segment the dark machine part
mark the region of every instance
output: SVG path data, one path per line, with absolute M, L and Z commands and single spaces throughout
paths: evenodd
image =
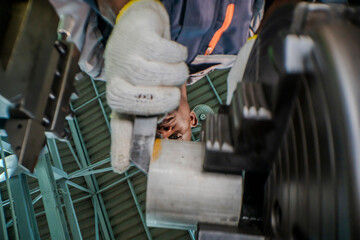
M 241 173 L 245 176 L 244 183 L 244 196 L 241 220 L 239 230 L 244 226 L 260 228 L 264 236 L 273 239 L 359 239 L 360 235 L 360 82 L 360 12 L 358 8 L 352 8 L 341 5 L 302 4 L 283 6 L 274 12 L 263 26 L 251 53 L 244 76 L 234 96 L 232 104 L 225 112 L 225 116 L 211 117 L 224 120 L 219 126 L 228 124 L 229 134 L 222 133 L 233 148 L 231 153 L 206 144 L 204 170 L 228 173 Z M 249 106 L 244 98 L 244 87 L 255 83 L 263 89 L 255 95 L 264 100 L 272 118 L 262 119 L 251 119 L 244 114 L 244 106 Z M 204 141 L 214 141 L 217 137 L 204 134 Z M 251 167 L 253 162 L 262 162 L 259 167 Z M 208 157 L 215 152 L 216 158 Z M 208 128 L 212 124 L 209 119 Z
M 360 233 L 360 132 L 360 29 L 359 21 L 360 15 L 355 16 L 356 9 L 344 8 L 340 5 L 335 8 L 312 9 L 304 5 L 296 8 L 294 16 L 299 17 L 298 21 L 294 21 L 290 29 L 293 33 L 309 36 L 313 41 L 314 45 L 308 60 L 310 71 L 301 77 L 301 88 L 297 95 L 287 127 L 286 134 L 283 139 L 265 186 L 265 210 L 264 221 L 266 231 L 272 234 L 275 239 L 359 239 Z M 260 48 L 258 57 L 261 67 L 261 56 L 266 56 L 266 48 Z
M 32 0 L 28 1 L 7 1 L 0 3 L 2 11 L 6 11 L 8 21 L 3 22 L 1 37 L 0 70 L 0 94 L 11 102 L 12 106 L 9 110 L 9 119 L 2 119 L 2 124 L 7 132 L 9 140 L 18 158 L 19 164 L 32 171 L 36 164 L 38 156 L 45 142 L 45 132 L 59 138 L 63 138 L 68 135 L 64 128 L 65 118 L 70 114 L 69 101 L 70 97 L 74 92 L 73 82 L 75 74 L 79 72 L 77 65 L 79 54 L 75 46 L 63 40 L 57 40 L 57 28 L 59 20 L 51 5 L 45 0 Z
M 263 136 L 273 128 L 272 114 L 265 99 L 263 88 L 262 84 L 251 82 L 240 82 L 234 94 L 231 106 L 223 108 L 222 113 L 218 114 L 209 115 L 204 128 L 204 137 L 203 139 L 206 143 L 206 153 L 204 165 L 204 169 L 208 171 L 234 173 L 240 174 L 244 171 L 259 172 L 266 172 L 270 169 L 268 161 L 264 161 L 266 146 Z

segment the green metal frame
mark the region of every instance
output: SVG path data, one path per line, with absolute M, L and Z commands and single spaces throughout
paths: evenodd
M 130 179 L 131 178 L 128 178 L 126 179 L 132 195 L 134 201 L 140 217 L 145 230 L 147 236 L 149 240 L 153 239 L 152 238 L 151 233 L 146 224 L 145 218 L 143 213 L 134 188 L 132 183 Z M 128 177 L 128 173 L 126 172 L 125 171 L 125 176 Z
M 110 222 L 103 199 L 102 198 L 101 194 L 94 194 L 92 198 L 93 205 L 98 209 L 97 214 L 99 218 L 101 228 L 103 236 L 106 240 L 111 239 L 115 239 Z M 72 119 L 68 120 L 68 122 L 73 138 L 77 152 L 79 155 L 79 159 L 82 166 L 87 167 L 91 165 L 89 156 L 87 152 L 86 147 L 83 140 L 81 135 L 78 129 L 79 129 L 76 117 Z M 92 192 L 98 192 L 99 188 L 97 181 L 94 175 L 86 175 L 84 177 L 88 187 Z
M 68 184 L 68 185 L 76 188 L 80 190 L 88 193 L 92 195 L 95 194 L 94 192 L 77 184 L 69 180 L 66 180 L 66 184 Z
M 7 173 L 7 169 L 6 164 L 5 155 L 2 138 L 0 136 L 1 159 L 2 158 L 3 163 L 5 172 L 4 170 L 4 172 L 6 181 L 7 190 L 8 192 L 10 205 L 11 209 L 11 213 L 13 222 L 15 239 L 18 240 L 19 238 L 19 234 L 18 229 L 17 220 L 15 212 L 14 201 L 13 203 L 12 193 L 9 180 L 9 177 Z
M 64 203 L 72 235 L 73 239 L 79 240 L 83 238 L 82 237 L 79 225 L 76 214 L 71 197 L 69 189 L 66 182 L 62 181 L 60 181 L 59 185 L 59 189 L 61 193 Z M 50 154 L 51 154 L 54 164 L 58 169 L 63 170 L 63 167 L 60 158 L 55 139 L 48 139 L 47 142 Z
M 138 200 L 138 198 L 134 189 L 133 185 L 129 176 L 128 172 L 125 172 L 125 177 L 129 187 L 131 191 L 132 196 L 136 206 L 145 231 L 148 238 L 148 239 L 152 239 L 151 233 L 146 224 L 145 218 Z M 108 117 L 105 111 L 102 103 L 100 98 L 98 98 L 99 103 L 102 110 L 103 116 L 108 126 L 108 128 L 111 135 L 111 130 L 109 122 L 110 122 Z M 98 92 L 97 86 L 96 85 L 92 79 L 91 79 L 93 87 L 97 97 L 100 95 Z M 119 182 L 123 182 L 121 180 L 120 178 Z
M 143 171 L 139 170 L 134 171 L 136 172 L 130 173 L 131 174 L 126 173 L 126 176 L 116 181 L 105 187 L 104 187 L 97 192 L 98 193 L 102 193 L 102 192 L 115 186 L 126 180 L 139 173 Z
M 41 199 L 42 199 L 42 195 L 40 193 L 37 197 L 36 196 L 32 202 L 32 206 L 33 205 Z
M 205 75 L 207 80 L 208 80 L 208 82 L 210 85 L 220 105 L 224 104 L 223 103 L 220 96 L 219 95 L 215 87 L 212 82 L 212 81 L 208 75 Z
M 38 178 L 39 186 L 41 191 L 45 212 L 47 219 L 50 232 L 52 239 L 71 239 L 67 228 L 67 224 L 61 204 L 60 198 L 57 190 L 57 186 L 54 175 L 52 167 L 50 163 L 50 159 L 47 153 L 40 155 L 35 171 Z
M 98 211 L 97 206 L 95 203 L 94 208 L 95 224 L 95 234 L 96 240 L 98 240 L 100 235 L 99 232 L 99 228 L 98 219 L 99 219 L 97 211 Z
M 106 158 L 106 159 L 100 161 L 94 164 L 92 164 L 86 167 L 84 167 L 74 172 L 69 174 L 68 176 L 71 180 L 71 178 L 82 177 L 88 175 L 87 173 L 92 169 L 100 166 L 110 162 L 111 160 L 110 158 Z
M 0 217 L 1 227 L 0 240 L 9 240 L 8 235 L 6 223 L 5 214 L 3 204 L 1 190 L 0 192 Z
M 86 199 L 92 198 L 93 194 L 90 194 L 76 199 L 72 201 L 74 202 L 73 203 L 81 202 L 82 201 Z
M 98 91 L 97 87 L 93 79 L 91 79 L 92 85 L 96 94 L 97 98 L 99 104 L 105 120 L 109 131 L 111 133 L 110 121 L 109 120 L 107 116 L 103 105 L 101 100 L 100 95 Z
M 106 94 L 106 92 L 103 92 L 99 94 L 95 97 L 87 101 L 81 105 L 76 108 L 73 109 L 74 113 L 75 112 L 79 110 L 87 105 L 92 102 L 100 98 Z
M 190 236 L 192 240 L 195 240 L 196 239 L 195 234 L 196 231 L 194 230 L 188 230 Z
M 38 188 L 33 189 L 29 191 L 31 196 L 33 194 L 35 193 L 40 191 L 40 190 L 39 186 Z M 10 204 L 10 200 L 8 199 L 4 201 L 2 201 L 2 206 L 4 207 Z M 37 196 L 40 196 L 41 199 L 41 193 Z M 34 202 L 36 198 L 33 200 L 33 205 L 34 203 Z M 27 175 L 26 173 L 25 175 Z
M 32 201 L 28 185 L 27 176 L 23 174 L 20 174 L 9 179 L 12 192 L 14 202 L 15 212 L 17 219 L 19 234 L 20 239 L 40 239 L 40 237 L 37 224 L 33 206 L 33 201 Z

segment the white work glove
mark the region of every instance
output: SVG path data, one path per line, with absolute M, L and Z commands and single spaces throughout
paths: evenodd
M 133 1 L 124 7 L 109 39 L 105 51 L 105 73 L 107 84 L 107 102 L 113 111 L 111 123 L 112 131 L 112 144 L 111 148 L 112 164 L 114 171 L 121 173 L 129 167 L 130 148 L 133 125 L 132 119 L 124 115 L 140 115 L 144 116 L 164 114 L 173 110 L 179 105 L 180 97 L 180 87 L 186 80 L 188 76 L 188 69 L 185 63 L 187 56 L 187 51 L 185 47 L 175 42 L 170 40 L 170 27 L 168 15 L 164 7 L 159 1 L 151 0 Z
M 114 171 L 118 173 L 122 173 L 127 170 L 130 166 L 130 160 L 129 162 L 130 155 L 130 151 L 131 143 L 133 128 L 133 119 L 130 115 L 126 115 L 122 114 L 112 111 L 111 122 L 111 164 Z
M 237 85 L 240 81 L 242 81 L 245 70 L 248 60 L 250 54 L 256 40 L 256 38 L 251 38 L 243 45 L 238 54 L 235 62 L 233 66 L 228 75 L 227 81 L 228 87 L 227 100 L 225 104 L 230 105 L 233 94 L 233 93 L 236 89 Z

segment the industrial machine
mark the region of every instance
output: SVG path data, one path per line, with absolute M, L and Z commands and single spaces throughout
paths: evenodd
M 187 151 L 175 150 L 180 148 L 164 140 L 155 150 L 162 149 L 159 158 L 151 161 L 148 179 L 147 200 L 147 221 L 150 226 L 163 226 L 167 224 L 198 224 L 198 239 L 359 239 L 360 197 L 359 193 L 360 135 L 360 18 L 359 9 L 336 5 L 302 4 L 285 6 L 275 11 L 263 26 L 253 48 L 243 77 L 239 83 L 230 106 L 224 107 L 221 113 L 207 116 L 202 143 L 181 143 L 181 148 Z M 242 185 L 234 186 L 232 182 L 236 176 L 242 176 Z M 165 159 L 169 148 L 176 160 Z M 232 205 L 234 201 L 242 206 L 240 215 L 237 206 Z M 239 187 L 243 189 L 243 195 L 238 193 Z M 186 197 L 180 198 L 186 192 L 190 192 Z M 233 215 L 227 215 L 230 208 Z M 204 184 L 212 182 L 211 186 Z
M 6 130 L 10 142 L 20 165 L 31 171 L 35 168 L 39 154 L 45 143 L 45 133 L 51 136 L 59 138 L 65 138 L 70 136 L 64 127 L 66 117 L 72 113 L 69 107 L 70 97 L 76 97 L 76 91 L 73 86 L 76 74 L 81 72 L 77 65 L 79 55 L 78 51 L 74 45 L 66 41 L 66 36 L 62 30 L 68 24 L 66 19 L 59 20 L 52 6 L 46 1 L 13 1 L 15 2 L 5 1 L 0 4 L 1 12 L 1 34 L 0 45 L 2 49 L 0 59 L 0 90 L 2 109 L 2 115 L 0 119 L 0 128 Z
M 203 125 L 201 142 L 181 142 L 149 139 L 141 143 L 141 136 L 155 136 L 154 132 L 136 128 L 138 138 L 134 138 L 132 161 L 148 174 L 146 213 L 146 221 L 149 226 L 186 229 L 197 229 L 198 239 L 356 239 L 360 237 L 360 63 L 360 9 L 345 6 L 302 3 L 281 7 L 273 13 L 262 27 L 249 58 L 244 76 L 239 76 L 239 82 L 230 106 L 223 106 L 220 113 L 208 115 Z M 19 164 L 29 170 L 33 170 L 47 135 L 66 138 L 65 119 L 70 113 L 69 100 L 75 91 L 73 84 L 79 73 L 77 66 L 78 52 L 74 45 L 66 41 L 66 32 L 57 37 L 58 20 L 47 1 L 32 1 L 32 8 L 17 8 L 20 13 L 29 10 L 28 14 L 18 14 L 19 18 L 10 20 L 2 13 L 1 32 L 0 46 L 7 49 L 0 57 L 0 101 L 10 110 L 4 113 L 0 122 L 0 129 L 6 129 L 9 140 L 17 156 Z M 61 19 L 59 27 L 66 26 L 66 19 Z M 137 118 L 140 125 L 150 119 Z M 38 28 L 39 22 L 47 22 L 44 28 Z M 28 64 L 18 65 L 25 60 Z M 154 144 L 150 149 L 145 147 Z

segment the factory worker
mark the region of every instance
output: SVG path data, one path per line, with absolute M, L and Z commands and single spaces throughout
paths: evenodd
M 171 112 L 158 124 L 156 133 L 158 138 L 179 140 L 190 141 L 192 133 L 191 128 L 196 127 L 198 123 L 197 117 L 194 111 L 190 109 L 187 99 L 186 87 L 184 83 L 180 90 L 181 94 L 179 106 Z
M 133 128 L 133 119 L 135 115 L 155 115 L 164 120 L 157 130 L 163 137 L 190 139 L 191 133 L 190 128 L 197 123 L 186 102 L 186 90 L 184 84 L 190 84 L 217 68 L 227 68 L 232 66 L 240 49 L 255 32 L 262 14 L 264 0 L 247 1 L 225 0 L 181 0 L 177 1 L 167 0 L 160 1 L 152 0 L 117 1 L 113 0 L 84 1 L 78 0 L 50 0 L 60 16 L 71 16 L 74 20 L 72 27 L 71 39 L 81 51 L 81 55 L 79 64 L 82 70 L 87 73 L 93 78 L 107 81 L 107 101 L 112 110 L 111 126 L 112 130 L 112 141 L 111 150 L 112 164 L 115 171 L 123 173 L 129 166 L 130 147 Z M 181 130 L 166 136 L 166 124 L 175 119 L 179 122 L 189 121 L 180 135 Z
M 171 9 L 178 7 L 174 3 L 149 0 L 129 2 L 120 12 L 117 18 L 117 22 L 107 43 L 105 54 L 105 76 L 107 83 L 107 99 L 109 106 L 113 109 L 111 122 L 112 134 L 112 144 L 111 148 L 112 164 L 115 170 L 122 172 L 128 168 L 133 122 L 132 115 L 161 115 L 165 113 L 170 113 L 158 128 L 156 132 L 166 138 L 191 140 L 191 126 L 196 126 L 197 120 L 194 113 L 190 111 L 186 99 L 186 91 L 184 83 L 201 77 L 216 67 L 229 67 L 235 61 L 238 51 L 252 33 L 251 25 L 252 11 L 242 11 L 240 7 L 252 9 L 251 1 L 210 1 L 209 5 L 217 2 L 219 7 L 209 6 L 208 12 L 200 16 L 199 1 L 177 1 L 178 3 L 187 4 L 181 24 L 179 20 L 180 16 L 172 16 Z M 201 22 L 210 18 L 209 13 L 216 15 L 211 17 L 212 22 Z M 209 30 L 215 22 L 216 28 Z M 172 4 L 168 11 L 166 7 Z M 191 11 L 188 16 L 186 11 Z

